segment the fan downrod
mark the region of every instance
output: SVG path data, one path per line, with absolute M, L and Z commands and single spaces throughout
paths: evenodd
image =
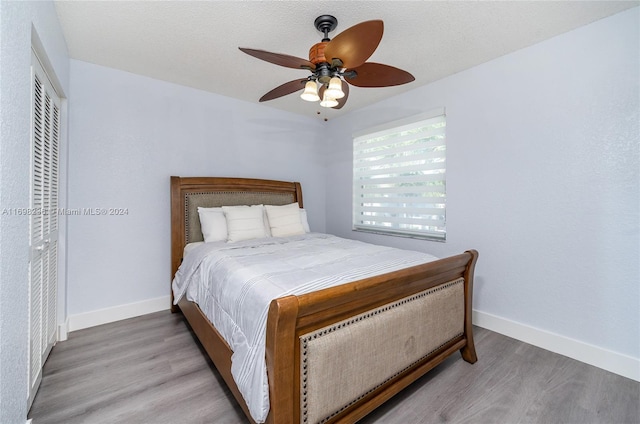
M 337 26 L 338 23 L 337 18 L 331 15 L 321 15 L 315 19 L 314 24 L 317 30 L 324 34 L 324 39 L 321 41 L 331 41 L 328 37 L 328 33 L 333 31 Z

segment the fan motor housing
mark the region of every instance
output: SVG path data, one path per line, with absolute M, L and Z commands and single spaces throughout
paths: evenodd
M 317 64 L 314 74 L 319 82 L 323 84 L 328 84 L 331 78 L 335 71 L 335 70 L 330 67 L 329 63 L 325 62 L 320 62 L 322 63 Z
M 327 62 L 324 55 L 324 51 L 328 42 L 319 42 L 311 47 L 309 51 L 309 61 L 317 65 L 322 62 Z

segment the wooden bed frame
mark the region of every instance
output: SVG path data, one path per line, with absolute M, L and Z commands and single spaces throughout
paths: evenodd
M 360 419 L 454 353 L 459 350 L 464 360 L 472 364 L 477 361 L 472 332 L 472 293 L 474 269 L 478 254 L 474 249 L 464 253 L 425 264 L 303 295 L 278 298 L 271 302 L 267 322 L 266 347 L 266 359 L 269 384 L 270 408 L 267 422 L 277 424 L 305 422 L 301 417 L 301 394 L 300 381 L 301 339 L 304 335 L 388 304 L 439 286 L 456 279 L 464 278 L 464 322 L 460 324 L 461 334 L 439 346 L 423 358 L 331 416 L 326 422 L 355 422 Z M 240 204 L 243 194 L 249 193 L 251 199 L 260 199 L 253 204 L 282 204 L 297 202 L 303 207 L 300 183 L 238 178 L 190 177 L 186 178 L 173 176 L 171 180 L 171 220 L 172 258 L 171 272 L 172 280 L 181 263 L 186 243 L 202 240 L 199 225 L 194 222 L 194 209 L 198 206 L 222 206 L 205 199 L 207 195 L 221 193 L 229 204 Z M 172 312 L 181 311 L 244 411 L 249 421 L 253 423 L 246 404 L 231 375 L 231 349 L 195 303 L 183 299 L 174 307 L 172 294 Z

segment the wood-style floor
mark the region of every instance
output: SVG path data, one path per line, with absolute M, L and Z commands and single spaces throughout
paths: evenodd
M 173 424 L 210 423 L 234 424 L 247 422 L 221 378 L 195 340 L 181 316 L 166 311 L 70 333 L 68 340 L 55 346 L 44 368 L 42 383 L 29 415 L 34 424 L 113 423 L 169 423 Z M 494 423 L 607 424 L 640 423 L 640 383 L 480 328 L 475 328 L 475 340 L 479 361 L 473 365 L 465 363 L 457 353 L 360 422 L 394 424 L 431 423 Z

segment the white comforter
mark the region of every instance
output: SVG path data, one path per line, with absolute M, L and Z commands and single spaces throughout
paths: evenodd
M 231 372 L 255 422 L 265 422 L 269 409 L 269 394 L 265 358 L 266 318 L 271 300 L 290 294 L 301 294 L 435 260 L 434 256 L 423 253 L 396 249 L 344 239 L 325 234 L 311 233 L 303 235 L 281 238 L 268 238 L 232 243 L 206 243 L 192 250 L 179 268 L 172 285 L 176 304 L 186 293 L 187 298 L 197 303 L 233 350 Z

